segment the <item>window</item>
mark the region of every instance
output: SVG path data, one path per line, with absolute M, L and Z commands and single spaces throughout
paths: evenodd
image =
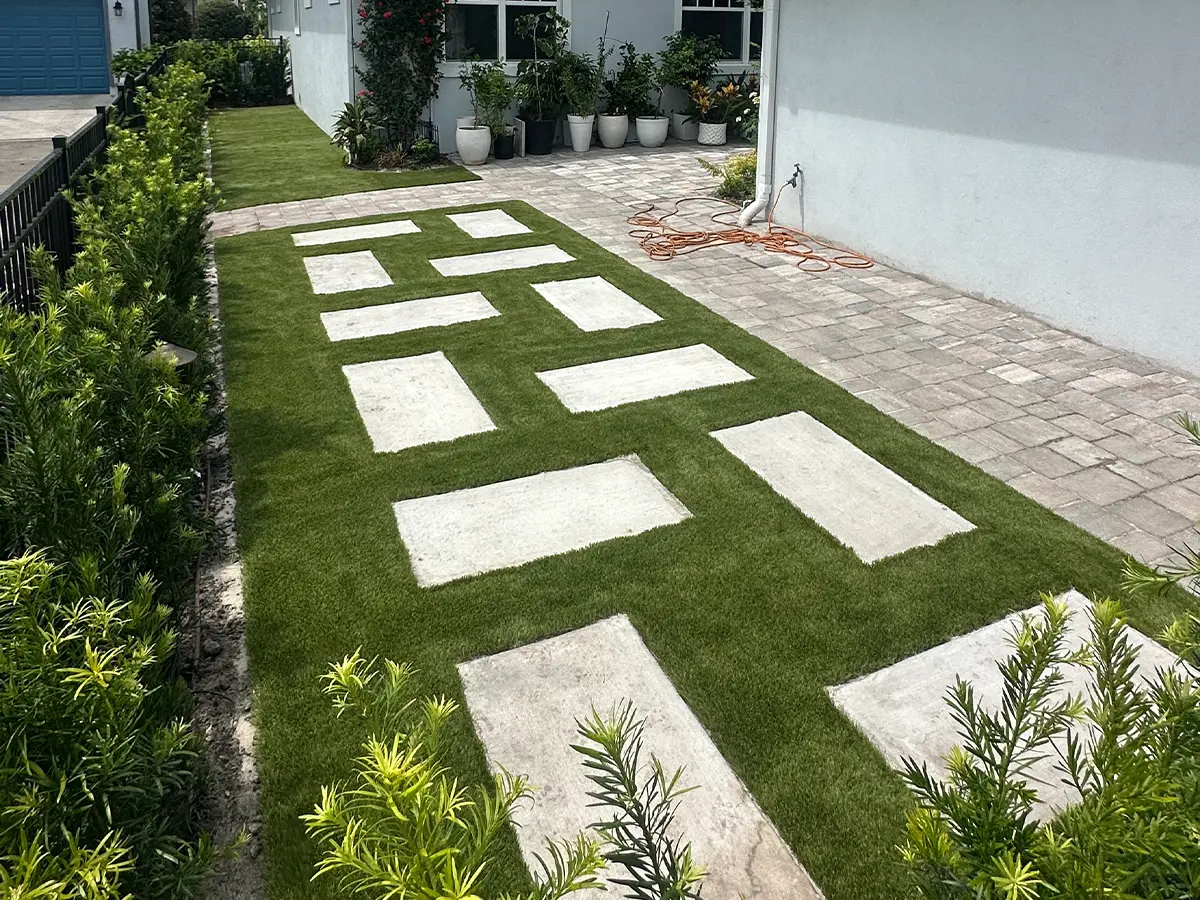
M 562 0 L 551 2 L 547 0 L 458 0 L 447 8 L 446 28 L 447 32 L 446 60 L 456 62 L 477 57 L 484 60 L 518 60 L 531 57 L 533 52 L 532 41 L 517 34 L 516 23 L 521 16 L 552 11 L 565 12 Z
M 685 32 L 703 37 L 716 37 L 722 49 L 722 58 L 730 62 L 746 64 L 760 59 L 763 30 L 763 0 L 680 0 L 678 27 Z

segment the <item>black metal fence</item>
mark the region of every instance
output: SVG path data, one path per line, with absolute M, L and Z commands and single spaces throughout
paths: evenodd
M 34 248 L 42 245 L 53 254 L 59 271 L 65 271 L 74 259 L 75 231 L 68 194 L 78 192 L 86 175 L 104 158 L 108 145 L 107 125 L 110 121 L 132 126 L 141 125 L 141 115 L 136 103 L 136 90 L 148 84 L 149 78 L 161 72 L 168 63 L 168 51 L 163 51 L 141 74 L 125 76 L 110 107 L 97 107 L 95 116 L 70 136 L 53 138 L 51 152 L 0 195 L 0 302 L 27 312 L 37 304 L 38 286 L 29 266 L 29 257 Z

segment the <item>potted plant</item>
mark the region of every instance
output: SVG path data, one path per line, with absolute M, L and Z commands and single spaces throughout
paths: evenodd
M 599 99 L 602 80 L 600 69 L 590 55 L 568 52 L 562 58 L 561 74 L 563 93 L 566 100 L 568 113 L 567 117 L 572 147 L 575 152 L 585 152 L 590 148 L 597 104 Z
M 731 106 L 739 97 L 737 86 L 730 82 L 719 88 L 711 88 L 697 82 L 692 84 L 690 96 L 691 102 L 689 119 L 699 123 L 698 140 L 700 144 L 712 146 L 724 145 L 727 140 L 727 122 Z
M 690 93 L 692 84 L 698 82 L 706 87 L 717 74 L 721 51 L 719 43 L 715 37 L 702 38 L 679 31 L 664 38 L 666 46 L 660 55 L 660 81 L 663 86 L 680 89 L 686 98 Z M 672 113 L 671 131 L 678 140 L 695 141 L 698 135 L 698 122 L 689 119 L 689 111 L 677 112 Z
M 532 41 L 534 51 L 533 58 L 520 61 L 518 66 L 516 88 L 520 104 L 520 115 L 525 127 L 525 153 L 532 155 L 546 155 L 551 151 L 559 113 L 562 105 L 561 57 L 567 52 L 567 31 L 570 21 L 552 10 L 539 14 L 531 13 L 520 16 L 516 21 L 516 32 Z
M 653 148 L 662 146 L 667 137 L 669 120 L 662 112 L 662 102 L 663 84 L 661 80 L 661 68 L 656 64 L 651 56 L 645 55 L 643 64 L 650 91 L 657 99 L 645 113 L 636 117 L 636 132 L 639 143 L 644 147 Z
M 498 62 L 490 65 L 477 82 L 478 113 L 481 117 L 480 123 L 490 128 L 494 153 L 497 159 L 511 159 L 514 155 L 512 129 L 508 122 L 508 113 L 515 96 L 515 87 L 505 76 L 502 63 Z
M 503 68 L 500 62 L 482 62 L 476 59 L 463 64 L 460 70 L 461 88 L 468 91 L 473 111 L 473 124 L 459 124 L 456 129 L 456 145 L 464 165 L 478 165 L 486 163 L 492 145 L 492 133 L 483 113 L 483 104 L 486 100 L 490 81 L 497 77 L 503 81 Z
M 605 82 L 606 112 L 600 116 L 598 128 L 601 141 L 606 148 L 614 149 L 622 147 L 628 138 L 630 119 L 646 112 L 649 106 L 650 81 L 648 71 L 653 59 L 647 54 L 639 56 L 633 43 L 626 42 L 620 45 L 621 57 L 620 65 Z

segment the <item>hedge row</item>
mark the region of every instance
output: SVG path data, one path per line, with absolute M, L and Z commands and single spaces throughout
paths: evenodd
M 0 895 L 46 898 L 185 898 L 195 895 L 217 852 L 196 830 L 195 811 L 200 779 L 199 746 L 188 725 L 189 692 L 176 670 L 174 611 L 189 593 L 194 564 L 207 530 L 197 491 L 201 443 L 208 430 L 205 390 L 209 325 L 203 308 L 206 220 L 216 194 L 203 169 L 203 124 L 207 98 L 204 76 L 185 64 L 174 64 L 137 98 L 146 119 L 143 131 L 111 127 L 109 157 L 75 207 L 80 252 L 61 278 L 44 251 L 34 258 L 44 288 L 40 310 L 25 314 L 0 305 L 0 651 Z M 157 350 L 163 340 L 200 350 L 200 362 L 179 370 Z
M 123 50 L 113 55 L 112 67 L 115 74 L 141 72 L 167 47 L 172 47 L 174 60 L 188 65 L 205 74 L 211 104 L 232 106 L 252 106 L 283 102 L 288 99 L 291 84 L 288 42 L 267 39 L 249 38 L 228 41 L 184 40 L 169 44 L 154 44 L 140 50 Z

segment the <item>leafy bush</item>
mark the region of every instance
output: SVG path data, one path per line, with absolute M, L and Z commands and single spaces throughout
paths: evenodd
M 407 149 L 417 137 L 418 127 L 429 103 L 437 96 L 439 83 L 439 63 L 444 59 L 446 35 L 444 25 L 446 13 L 445 0 L 362 0 L 358 12 L 362 38 L 357 44 L 366 68 L 355 67 L 370 96 L 376 119 L 384 130 L 388 144 Z
M 757 152 L 751 151 L 730 156 L 722 165 L 716 165 L 701 159 L 700 164 L 709 174 L 723 179 L 714 192 L 715 197 L 737 203 L 743 203 L 754 198 L 756 192 Z
M 1042 622 L 1026 617 L 1013 636 L 1014 653 L 1001 667 L 1004 699 L 996 713 L 980 708 L 970 685 L 959 681 L 948 698 L 965 743 L 948 758 L 949 777 L 943 781 L 909 760 L 903 774 L 918 802 L 910 813 L 903 856 L 922 898 L 989 900 L 1090 900 L 1095 897 L 1180 898 L 1200 896 L 1200 686 L 1195 672 L 1179 668 L 1159 672 L 1143 683 L 1120 605 L 1107 600 L 1092 607 L 1090 639 L 1080 651 L 1069 651 L 1065 635 L 1069 614 L 1063 602 L 1046 597 Z M 1031 764 L 1057 754 L 1060 777 L 1079 794 L 1079 802 L 1046 823 L 1035 821 L 1036 789 L 1028 779 Z M 1084 665 L 1095 682 L 1085 697 L 1062 697 L 1063 668 Z
M 570 51 L 564 55 L 562 62 L 562 85 L 568 111 L 573 115 L 587 117 L 595 114 L 603 84 L 603 75 L 597 62 L 588 54 Z
M 184 6 L 183 0 L 151 0 L 149 10 L 151 39 L 154 43 L 162 44 L 189 39 L 192 35 L 192 21 Z
M 215 195 L 203 174 L 202 133 L 206 95 L 201 74 L 175 64 L 137 96 L 145 130 L 111 126 L 108 159 L 94 176 L 89 195 L 75 204 L 78 254 L 64 276 L 42 249 L 32 255 L 44 302 L 31 313 L 0 307 L 0 427 L 6 442 L 0 457 L 0 825 L 0 892 L 7 896 L 179 900 L 194 897 L 219 853 L 197 832 L 193 815 L 199 775 L 196 743 L 186 724 L 186 691 L 175 675 L 171 606 L 186 597 L 205 522 L 195 500 L 200 443 L 206 428 L 201 366 L 183 375 L 152 350 L 163 337 L 191 336 L 203 351 L 209 326 L 195 299 L 204 286 L 202 251 L 205 221 Z
M 518 64 L 515 89 L 519 105 L 519 116 L 527 121 L 544 121 L 557 118 L 565 101 L 563 89 L 561 60 L 569 50 L 569 21 L 552 9 L 541 13 L 530 13 L 522 15 L 516 20 L 515 27 L 518 35 L 532 42 L 534 53 L 532 58 L 521 60 Z
M 183 40 L 171 45 L 152 45 L 140 50 L 122 50 L 113 55 L 112 71 L 136 74 L 144 70 L 165 49 L 169 46 L 174 60 L 204 73 L 210 103 L 219 105 L 250 106 L 278 102 L 287 98 L 291 83 L 287 42 L 267 39 L 254 39 L 228 42 Z
M 195 22 L 195 36 L 200 39 L 217 41 L 240 39 L 252 34 L 253 24 L 250 14 L 232 0 L 205 0 L 197 7 Z
M 694 81 L 706 85 L 715 78 L 721 53 L 720 42 L 714 37 L 703 38 L 678 30 L 664 39 L 666 46 L 660 54 L 660 68 L 662 84 L 687 89 Z
M 438 162 L 441 158 L 441 152 L 437 145 L 429 139 L 421 138 L 413 143 L 409 153 L 409 159 L 416 165 L 429 165 Z
M 605 93 L 608 113 L 614 115 L 625 114 L 631 117 L 651 115 L 655 109 L 650 102 L 650 94 L 657 86 L 657 69 L 651 54 L 638 54 L 634 45 L 627 42 L 620 46 L 620 63 L 617 69 L 611 73 L 605 84 Z
M 463 63 L 459 70 L 460 89 L 467 91 L 477 126 L 488 126 L 498 133 L 512 98 L 512 90 L 504 74 L 503 64 L 497 61 L 481 61 L 477 59 Z
M 365 92 L 361 92 L 353 102 L 347 102 L 335 121 L 334 130 L 331 142 L 345 152 L 347 165 L 356 166 L 370 162 L 380 149 L 377 126 L 373 119 Z
M 431 900 L 478 900 L 498 837 L 511 824 L 513 807 L 532 793 L 525 778 L 501 771 L 488 786 L 461 787 L 441 761 L 445 726 L 460 707 L 445 697 L 416 701 L 407 691 L 413 670 L 392 661 L 366 660 L 357 651 L 334 665 L 322 679 L 338 715 L 353 713 L 368 729 L 353 782 L 324 787 L 312 814 L 301 817 L 322 851 L 316 876 L 336 875 L 343 892 L 387 900 L 403 896 Z M 504 900 L 556 900 L 574 891 L 603 888 L 598 878 L 605 861 L 624 867 L 628 877 L 617 880 L 634 900 L 698 900 L 703 872 L 692 860 L 690 846 L 671 834 L 679 801 L 690 788 L 680 787 L 682 769 L 668 775 L 658 759 L 651 757 L 651 781 L 641 784 L 642 721 L 628 703 L 607 720 L 595 713 L 576 726 L 583 743 L 576 746 L 597 789 L 591 796 L 611 808 L 612 817 L 593 826 L 605 839 L 607 848 L 582 834 L 547 846 L 532 893 Z

